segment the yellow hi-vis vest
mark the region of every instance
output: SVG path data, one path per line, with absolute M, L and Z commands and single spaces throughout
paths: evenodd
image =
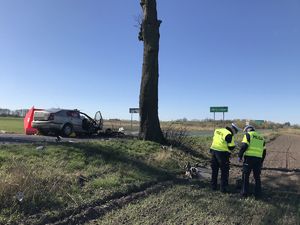
M 249 143 L 247 139 L 245 134 L 242 141 L 242 142 L 248 144 L 248 147 L 245 153 L 243 154 L 246 156 L 252 156 L 262 158 L 264 147 L 264 139 L 262 135 L 255 131 L 251 131 L 247 133 L 250 135 L 250 141 Z
M 235 145 L 234 141 L 234 137 L 230 131 L 224 128 L 219 128 L 221 129 L 216 129 L 214 133 L 213 140 L 212 144 L 210 148 L 217 151 L 228 152 L 230 152 L 231 151 L 227 148 L 230 147 L 234 147 Z M 228 134 L 232 135 L 232 139 L 231 143 L 227 143 L 225 139 L 225 138 Z

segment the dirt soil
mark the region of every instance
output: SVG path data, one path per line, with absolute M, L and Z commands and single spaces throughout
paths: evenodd
M 296 169 L 300 169 L 300 135 L 294 135 L 291 134 L 287 135 L 282 135 L 277 138 L 273 141 L 268 144 L 267 147 L 267 156 L 266 161 L 264 164 L 265 167 L 270 168 L 279 168 L 292 169 L 290 170 Z
M 287 192 L 293 192 L 300 193 L 300 135 L 288 134 L 283 134 L 271 142 L 267 144 L 267 154 L 263 166 L 262 175 L 261 173 L 262 185 L 264 187 L 272 187 L 276 191 L 284 193 Z M 233 180 L 237 175 L 237 168 L 232 168 L 231 173 Z M 241 169 L 239 169 L 239 174 L 241 174 Z M 254 183 L 253 176 L 251 182 Z M 231 161 L 236 161 L 236 158 Z
M 262 178 L 264 183 L 276 188 L 278 190 L 284 192 L 288 192 L 290 191 L 300 193 L 300 135 L 287 134 L 280 136 L 273 141 L 267 144 L 267 155 L 263 166 L 265 169 L 262 173 Z

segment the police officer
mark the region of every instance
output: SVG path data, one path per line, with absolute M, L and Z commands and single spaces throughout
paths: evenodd
M 256 198 L 260 197 L 261 193 L 261 181 L 260 176 L 261 172 L 261 168 L 266 155 L 265 141 L 262 135 L 256 131 L 254 127 L 249 125 L 244 128 L 245 134 L 243 138 L 241 147 L 238 155 L 239 157 L 238 159 L 241 163 L 243 155 L 244 157 L 242 176 L 242 184 L 241 197 L 247 197 L 249 193 L 249 177 L 252 170 L 255 181 L 255 190 L 254 194 Z
M 212 173 L 211 180 L 211 186 L 212 190 L 217 190 L 217 184 L 218 174 L 219 168 L 221 171 L 221 181 L 220 188 L 221 192 L 226 192 L 227 190 L 229 174 L 229 159 L 231 152 L 235 149 L 234 135 L 238 132 L 239 128 L 232 122 L 231 126 L 227 126 L 226 128 L 219 128 L 214 131 L 213 141 L 210 149 L 211 157 L 212 155 L 211 162 Z

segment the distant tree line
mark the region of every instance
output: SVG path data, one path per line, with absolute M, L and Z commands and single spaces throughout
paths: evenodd
M 270 121 L 265 120 L 258 123 L 254 120 L 239 119 L 231 120 L 219 120 L 207 119 L 199 120 L 197 119 L 189 120 L 186 118 L 181 118 L 183 119 L 178 119 L 173 122 L 178 123 L 183 123 L 187 125 L 191 125 L 191 126 L 195 125 L 203 127 L 221 127 L 229 125 L 233 122 L 237 124 L 241 129 L 245 127 L 245 125 L 249 123 L 249 124 L 254 126 L 258 129 L 275 129 L 287 127 L 292 127 L 290 126 L 297 128 L 300 126 L 298 125 L 293 125 L 292 126 L 290 122 L 281 123 L 277 123 Z
M 26 113 L 30 110 L 26 109 L 10 110 L 11 109 L 0 108 L 0 116 L 2 116 L 9 117 L 7 116 L 16 117 L 25 117 Z

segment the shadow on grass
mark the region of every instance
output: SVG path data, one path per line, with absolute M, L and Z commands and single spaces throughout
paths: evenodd
M 96 146 L 89 144 L 80 143 L 71 146 L 78 148 L 84 154 L 87 164 L 90 158 L 95 158 L 100 157 L 108 163 L 115 164 L 116 166 L 119 162 L 124 165 L 128 165 L 141 171 L 160 180 L 169 179 L 175 178 L 175 174 L 166 170 L 165 169 L 146 164 L 145 162 L 134 157 L 129 155 L 126 151 L 122 151 L 116 147 L 106 146 Z M 69 146 L 71 144 L 63 144 Z
M 299 212 L 300 204 L 300 194 L 290 192 L 285 194 L 278 192 L 276 192 L 276 190 L 267 189 L 269 190 L 266 190 L 260 201 L 262 201 L 273 206 L 272 209 L 267 212 L 261 220 L 263 224 L 299 224 L 300 218 L 300 210 Z
M 264 188 L 261 198 L 255 200 L 254 196 L 247 197 L 251 200 L 250 202 L 243 198 L 240 198 L 240 189 L 236 188 L 233 184 L 229 185 L 229 195 L 223 194 L 219 191 L 215 192 L 214 196 L 219 196 L 222 202 L 223 196 L 227 196 L 226 201 L 226 205 L 234 212 L 236 212 L 240 215 L 248 216 L 251 221 L 253 211 L 252 207 L 257 208 L 258 212 L 254 215 L 259 218 L 261 222 L 258 224 L 299 224 L 300 218 L 300 192 L 292 192 L 299 189 L 299 184 L 296 182 L 290 186 L 288 185 L 282 185 L 279 189 L 273 188 Z M 194 189 L 200 188 L 209 189 L 209 182 L 199 182 L 194 185 Z M 207 196 L 199 194 L 198 193 L 198 197 L 206 198 Z M 190 197 L 191 201 L 195 196 L 191 195 Z M 250 189 L 254 189 L 254 185 L 252 184 Z M 264 181 L 263 185 L 268 181 Z M 244 202 L 248 202 L 246 206 Z M 280 180 L 280 177 L 275 178 Z M 247 207 L 251 206 L 250 209 Z M 258 211 L 263 210 L 260 212 Z
M 66 148 L 69 154 L 76 153 L 81 153 L 86 164 L 91 163 L 93 159 L 100 159 L 106 163 L 112 165 L 112 173 L 114 173 L 114 166 L 116 166 L 116 170 L 120 169 L 120 167 L 126 170 L 135 169 L 140 171 L 145 175 L 150 177 L 150 181 L 148 178 L 141 183 L 139 182 L 133 182 L 128 185 L 125 190 L 117 190 L 113 193 L 103 196 L 97 198 L 90 202 L 80 204 L 80 206 L 73 208 L 73 207 L 64 209 L 60 212 L 54 214 L 53 216 L 38 214 L 34 216 L 29 220 L 33 224 L 43 224 L 53 222 L 61 219 L 71 215 L 74 213 L 79 213 L 83 209 L 90 207 L 93 207 L 104 204 L 110 200 L 120 198 L 129 195 L 134 192 L 142 190 L 159 182 L 168 180 L 172 180 L 176 178 L 176 174 L 163 168 L 162 168 L 147 164 L 143 159 L 138 159 L 138 156 L 132 155 L 126 151 L 122 151 L 121 149 L 116 146 L 106 146 L 87 143 L 60 143 L 59 145 Z
M 185 152 L 183 153 L 189 154 L 194 157 L 204 160 L 208 160 L 211 159 L 207 156 L 195 150 L 189 145 L 185 144 L 181 144 L 179 147 L 179 150 Z
M 223 209 L 220 207 L 229 206 L 221 213 L 226 213 L 229 215 L 233 213 L 232 217 L 235 222 L 234 224 L 242 224 L 244 219 L 255 224 L 299 224 L 300 214 L 300 194 L 290 192 L 284 193 L 278 191 L 289 190 L 286 186 L 281 186 L 281 190 L 268 188 L 264 188 L 262 198 L 255 200 L 254 196 L 250 196 L 248 199 L 240 198 L 240 189 L 237 189 L 234 184 L 230 184 L 228 189 L 229 193 L 228 194 L 224 194 L 219 191 L 210 192 L 210 185 L 208 180 L 202 181 L 193 180 L 189 182 L 185 181 L 179 181 L 175 183 L 178 185 L 187 185 L 191 186 L 192 193 L 187 192 L 185 193 L 179 193 L 182 200 L 186 200 L 189 202 L 195 202 L 195 198 L 199 204 L 197 206 L 199 210 L 204 209 L 206 210 L 210 208 L 212 212 L 208 212 L 209 215 L 218 215 L 218 209 Z M 205 192 L 197 192 L 197 189 L 205 189 Z M 202 199 L 204 199 L 202 203 Z M 256 222 L 260 221 L 260 223 Z
M 261 216 L 261 224 L 295 224 L 295 221 L 300 221 L 300 198 L 299 185 L 298 181 L 290 179 L 288 174 L 280 174 L 282 175 L 265 177 L 262 181 L 262 194 L 260 198 L 256 199 L 254 197 L 254 188 L 255 184 L 251 182 L 249 187 L 249 191 L 250 195 L 247 199 L 251 199 L 255 202 L 252 203 L 254 207 L 260 207 L 254 205 L 262 203 L 265 211 Z M 240 210 L 244 210 L 240 204 L 236 204 L 236 199 L 242 199 L 246 201 L 246 199 L 239 197 L 240 188 L 234 189 L 234 185 L 230 185 L 230 193 L 236 194 L 236 198 L 228 199 L 228 205 L 237 210 L 242 214 L 244 213 Z M 282 180 L 287 179 L 284 181 Z
M 264 176 L 264 180 L 263 181 L 264 185 L 275 190 L 276 191 L 283 193 L 288 193 L 292 192 L 298 194 L 300 197 L 300 186 L 299 182 L 300 178 L 300 174 L 298 173 L 299 174 L 294 173 L 290 174 L 284 173 L 286 174 L 278 174 L 278 176 L 270 176 L 268 175 Z M 298 179 L 297 177 L 298 175 Z

